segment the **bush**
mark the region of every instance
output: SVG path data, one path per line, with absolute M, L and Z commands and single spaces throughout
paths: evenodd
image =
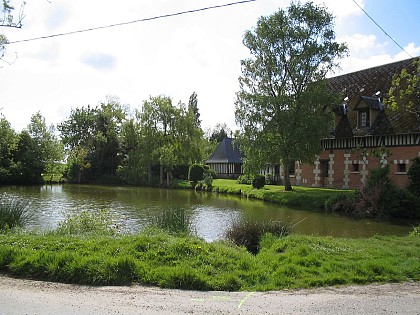
M 204 179 L 204 169 L 203 165 L 199 164 L 194 164 L 190 166 L 188 175 L 188 179 L 193 182 L 195 183 L 199 181 Z
M 273 174 L 266 174 L 265 177 L 265 181 L 267 185 L 278 185 L 278 180 L 277 180 L 275 175 Z
M 239 184 L 243 184 L 252 185 L 252 182 L 253 178 L 249 175 L 247 175 L 243 174 L 245 175 L 240 175 L 237 180 L 238 185 Z
M 417 157 L 412 160 L 413 163 L 407 173 L 409 181 L 409 190 L 418 197 L 420 197 L 420 157 Z
M 81 212 L 74 214 L 67 214 L 65 220 L 59 223 L 59 225 L 55 232 L 61 235 L 75 235 L 92 234 L 115 235 L 119 233 L 119 227 L 114 223 L 114 219 L 112 215 L 109 211 L 105 210 L 94 211 L 82 210 Z
M 254 255 L 258 253 L 260 249 L 260 243 L 262 236 L 268 233 L 279 237 L 288 235 L 291 231 L 291 226 L 285 225 L 278 221 L 266 221 L 262 222 L 252 221 L 240 221 L 232 224 L 232 225 L 226 232 L 226 238 L 230 240 L 238 246 L 245 246 L 248 251 Z
M 259 175 L 255 175 L 252 181 L 252 187 L 258 189 L 263 188 L 265 184 L 265 176 L 263 175 L 257 174 Z
M 0 197 L 0 231 L 6 231 L 13 228 L 17 227 L 21 227 L 28 223 L 31 217 L 29 210 L 29 202 L 25 200 L 3 193 Z

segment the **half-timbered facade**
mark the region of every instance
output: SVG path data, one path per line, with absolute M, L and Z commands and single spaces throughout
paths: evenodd
M 235 144 L 232 138 L 225 137 L 215 150 L 209 158 L 205 162 L 216 174 L 217 178 L 228 178 L 235 179 L 239 177 L 242 173 L 242 164 L 243 164 L 241 151 L 239 150 L 239 146 Z
M 413 63 L 418 57 L 338 76 L 329 79 L 329 89 L 343 97 L 343 104 L 335 108 L 335 128 L 330 137 L 321 140 L 323 150 L 312 164 L 301 164 L 297 160 L 289 171 L 292 184 L 311 187 L 326 187 L 342 189 L 356 189 L 365 185 L 371 169 L 388 164 L 390 168 L 390 177 L 397 186 L 403 187 L 408 184 L 407 172 L 412 159 L 420 155 L 420 117 L 415 114 L 408 114 L 401 111 L 393 111 L 384 104 L 394 76 L 400 74 L 403 68 L 412 73 L 416 71 Z M 242 174 L 242 158 L 239 148 L 233 148 L 232 139 L 226 138 L 206 162 L 220 177 L 235 178 Z M 265 169 L 262 173 L 280 174 L 279 178 L 281 183 L 284 173 L 281 168 L 272 166 Z M 420 103 L 415 104 L 420 110 Z
M 394 76 L 400 74 L 401 70 L 415 71 L 413 64 L 414 58 L 352 73 L 329 79 L 329 86 L 331 90 L 342 95 L 344 100 L 343 105 L 337 107 L 335 112 L 336 118 L 336 126 L 334 132 L 330 138 L 322 139 L 323 151 L 312 165 L 302 165 L 295 163 L 296 169 L 292 184 L 316 187 L 327 187 L 345 189 L 359 188 L 365 184 L 371 169 L 388 164 L 390 168 L 390 177 L 397 186 L 403 187 L 408 184 L 407 172 L 412 159 L 420 155 L 420 117 L 400 111 L 391 110 L 384 104 Z M 420 104 L 416 104 L 419 108 Z

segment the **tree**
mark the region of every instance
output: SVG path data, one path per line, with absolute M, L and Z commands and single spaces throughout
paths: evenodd
M 217 143 L 217 144 L 221 142 L 224 138 L 228 137 L 232 132 L 226 123 L 217 123 L 213 130 L 211 132 L 211 136 L 210 134 L 209 140 Z
M 113 97 L 107 97 L 106 101 L 93 109 L 89 106 L 75 109 L 71 111 L 70 117 L 58 125 L 62 140 L 66 148 L 68 156 L 72 158 L 68 160 L 68 168 L 71 172 L 72 178 L 69 179 L 80 181 L 87 179 L 92 180 L 99 180 L 104 176 L 116 177 L 116 171 L 122 160 L 121 137 L 121 132 L 124 120 L 126 116 L 125 112 L 120 104 L 118 99 Z M 81 163 L 73 165 L 70 163 Z M 77 172 L 83 172 L 79 175 Z
M 188 108 L 188 110 L 194 118 L 194 122 L 196 127 L 200 128 L 201 124 L 200 118 L 200 114 L 198 108 L 198 102 L 197 93 L 195 92 L 193 92 L 189 99 Z
M 336 60 L 347 53 L 346 45 L 335 42 L 335 33 L 333 29 L 333 16 L 323 7 L 310 2 L 303 4 L 293 2 L 287 10 L 280 10 L 272 15 L 260 18 L 255 29 L 245 33 L 243 43 L 250 51 L 252 57 L 241 61 L 242 75 L 239 79 L 240 87 L 235 105 L 235 119 L 241 129 L 240 144 L 246 156 L 244 165 L 254 172 L 265 163 L 282 163 L 285 177 L 285 190 L 291 190 L 289 171 L 291 165 L 294 161 L 311 162 L 321 150 L 320 139 L 328 134 L 328 130 L 332 127 L 332 116 L 328 109 L 335 101 L 334 96 L 326 92 L 325 76 L 337 66 Z
M 1 5 L 2 17 L 0 14 L 0 26 L 5 27 L 10 27 L 21 28 L 22 26 L 22 22 L 24 17 L 24 13 L 23 9 L 26 2 L 22 2 L 20 10 L 18 14 L 17 19 L 13 16 L 12 12 L 13 12 L 15 8 L 10 4 L 10 0 L 3 0 Z
M 55 129 L 53 125 L 47 127 L 44 117 L 39 112 L 31 116 L 31 120 L 28 126 L 28 130 L 29 134 L 36 145 L 37 156 L 35 158 L 39 159 L 43 169 L 42 172 L 50 173 L 54 173 L 57 165 L 61 164 L 64 158 L 63 149 L 62 143 L 58 140 L 55 134 Z
M 410 119 L 415 119 L 414 124 L 420 128 L 420 58 L 415 58 L 413 62 L 411 72 L 407 69 L 403 69 L 400 74 L 393 77 L 392 83 L 388 93 L 388 97 L 385 101 L 386 105 L 393 110 L 398 111 Z
M 9 183 L 11 180 L 11 169 L 14 163 L 13 158 L 13 154 L 17 141 L 17 136 L 12 128 L 10 124 L 5 118 L 0 116 L 0 185 Z
M 19 12 L 17 18 L 12 14 L 15 8 L 10 5 L 10 0 L 3 0 L 0 6 L 2 14 L 0 16 L 0 27 L 9 27 L 20 28 L 22 27 L 22 23 L 24 16 L 23 9 L 26 2 L 22 2 L 20 11 Z M 3 59 L 6 46 L 9 43 L 6 37 L 2 34 L 0 34 L 0 60 L 4 61 Z

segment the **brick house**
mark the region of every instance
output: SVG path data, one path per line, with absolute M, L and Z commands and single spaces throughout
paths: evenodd
M 343 105 L 337 107 L 335 111 L 335 129 L 330 138 L 322 139 L 323 150 L 312 166 L 295 163 L 295 170 L 292 176 L 292 184 L 313 187 L 328 187 L 342 189 L 350 189 L 359 188 L 364 185 L 371 169 L 386 164 L 390 165 L 390 179 L 399 186 L 404 188 L 408 183 L 407 173 L 412 159 L 420 155 L 420 117 L 390 110 L 384 104 L 384 100 L 387 96 L 394 75 L 399 75 L 402 69 L 406 69 L 410 72 L 414 71 L 413 62 L 417 57 L 331 78 L 328 83 L 331 90 L 342 95 L 345 101 Z M 379 156 L 374 156 L 374 150 L 384 153 Z M 362 149 L 366 154 L 362 154 Z
M 327 187 L 341 189 L 357 189 L 365 184 L 371 169 L 386 164 L 390 164 L 390 177 L 393 182 L 401 187 L 407 186 L 408 180 L 407 173 L 412 159 L 420 155 L 420 117 L 391 110 L 384 105 L 384 100 L 387 96 L 394 75 L 399 75 L 402 69 L 406 69 L 410 72 L 414 71 L 413 61 L 419 57 L 354 72 L 329 79 L 329 87 L 333 92 L 343 96 L 343 104 L 335 108 L 335 128 L 330 137 L 321 140 L 323 150 L 312 164 L 302 164 L 296 161 L 289 171 L 292 185 L 312 187 Z M 223 141 L 206 163 L 221 177 L 236 178 L 242 173 L 242 161 L 240 153 L 235 154 L 236 158 L 229 160 L 226 147 L 232 147 L 232 140 L 228 141 Z M 284 174 L 280 167 L 273 165 L 269 165 L 260 172 L 266 174 L 280 174 L 280 183 Z M 374 156 L 374 151 L 380 149 L 385 153 L 380 156 Z

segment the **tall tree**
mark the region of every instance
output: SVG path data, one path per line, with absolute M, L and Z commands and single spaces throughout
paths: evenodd
M 201 126 L 200 115 L 198 108 L 198 102 L 197 93 L 195 92 L 193 92 L 190 97 L 189 99 L 188 106 L 188 110 L 194 118 L 194 120 L 196 127 L 200 127 Z
M 55 134 L 55 129 L 53 125 L 48 127 L 46 123 L 45 118 L 38 112 L 31 116 L 31 120 L 28 126 L 28 130 L 29 134 L 36 145 L 37 156 L 35 158 L 39 159 L 41 164 L 43 165 L 43 172 L 52 173 L 57 165 L 61 163 L 64 157 L 62 144 L 57 138 Z
M 230 128 L 228 127 L 226 123 L 217 123 L 213 130 L 212 130 L 210 135 L 209 140 L 213 142 L 219 143 L 225 138 L 229 136 L 231 136 L 232 132 Z
M 93 109 L 89 106 L 75 109 L 71 111 L 70 117 L 58 125 L 62 140 L 66 148 L 68 156 L 72 158 L 68 160 L 68 167 L 73 180 L 97 180 L 104 176 L 114 176 L 122 158 L 121 139 L 121 133 L 123 122 L 126 116 L 125 112 L 120 104 L 118 99 L 113 97 L 107 97 L 106 101 Z M 77 172 L 83 172 L 79 175 Z
M 254 170 L 266 163 L 282 163 L 284 172 L 286 190 L 292 190 L 289 173 L 290 166 L 294 161 L 311 162 L 321 150 L 320 140 L 329 131 L 331 117 L 327 107 L 334 102 L 332 95 L 327 94 L 324 79 L 328 73 L 337 66 L 336 59 L 347 54 L 347 47 L 334 41 L 333 17 L 324 7 L 314 5 L 311 1 L 304 4 L 297 2 L 291 4 L 287 10 L 280 10 L 272 15 L 260 18 L 255 29 L 245 33 L 243 43 L 250 51 L 252 57 L 241 61 L 242 75 L 239 79 L 240 87 L 235 106 L 235 119 L 241 130 L 241 149 L 246 154 L 245 165 Z

